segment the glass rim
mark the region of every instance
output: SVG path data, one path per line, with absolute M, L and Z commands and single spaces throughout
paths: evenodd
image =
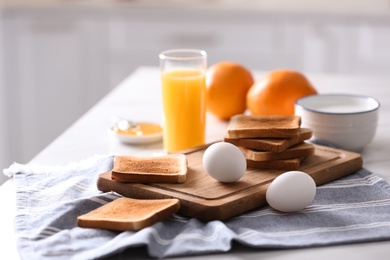
M 207 57 L 207 55 L 206 51 L 202 50 L 194 49 L 172 49 L 170 50 L 166 50 L 161 52 L 159 55 L 160 60 L 188 60 L 199 59 L 203 59 Z

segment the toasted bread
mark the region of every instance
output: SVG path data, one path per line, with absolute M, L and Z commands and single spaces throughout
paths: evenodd
M 139 200 L 128 198 L 119 198 L 104 205 L 77 218 L 77 222 L 78 226 L 88 228 L 95 228 L 121 231 L 130 230 L 139 230 L 164 219 L 177 212 L 181 206 L 178 199 L 141 200 Z
M 250 168 L 265 170 L 284 170 L 288 171 L 292 170 L 296 170 L 299 168 L 300 164 L 305 158 L 296 158 L 294 159 L 279 160 L 263 161 L 259 161 L 247 160 L 247 167 Z
M 291 147 L 295 145 L 311 138 L 313 133 L 311 129 L 305 128 L 300 128 L 298 136 L 290 138 L 266 138 L 256 139 L 248 138 L 242 139 L 230 138 L 225 136 L 223 140 L 230 143 L 234 144 L 234 145 L 251 149 L 263 151 L 268 151 L 276 153 L 282 152 Z
M 314 145 L 307 143 L 303 142 L 301 143 L 296 145 L 280 153 L 276 153 L 265 151 L 258 151 L 246 148 L 240 147 L 246 158 L 247 159 L 254 161 L 263 161 L 278 160 L 282 160 L 298 158 L 305 158 L 309 156 L 314 154 L 315 150 Z
M 237 115 L 232 117 L 229 123 L 227 130 L 227 137 L 230 138 L 290 138 L 295 137 L 299 135 L 299 131 L 301 120 L 300 116 L 293 115 L 277 116 L 266 116 L 244 115 Z
M 111 172 L 111 176 L 112 180 L 123 182 L 154 183 L 158 182 L 173 183 L 175 182 L 182 183 L 186 181 L 187 171 L 187 160 L 185 154 L 173 154 L 159 157 L 145 157 L 123 156 L 116 156 L 114 162 L 114 166 Z

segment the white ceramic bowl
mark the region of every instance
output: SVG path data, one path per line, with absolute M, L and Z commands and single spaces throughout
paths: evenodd
M 109 130 L 108 128 L 108 133 L 115 136 L 120 142 L 127 144 L 146 144 L 153 143 L 161 141 L 163 136 L 162 131 L 161 133 L 149 134 L 140 136 L 132 135 L 118 134 L 114 129 L 110 128 Z
M 108 129 L 108 133 L 114 136 L 121 142 L 127 144 L 145 144 L 157 142 L 162 140 L 163 136 L 163 133 L 161 128 L 158 124 L 150 122 L 137 122 L 139 129 L 137 129 L 137 133 L 141 135 L 131 134 L 126 134 L 126 132 L 121 131 L 117 132 L 117 123 L 113 126 Z M 153 128 L 152 132 L 150 132 L 150 131 L 151 126 Z M 148 131 L 148 127 L 149 128 L 149 134 Z M 139 130 L 140 133 L 138 133 Z M 146 135 L 145 133 L 146 130 Z
M 380 103 L 374 98 L 366 96 L 343 94 L 319 94 L 304 97 L 297 100 L 295 106 L 295 114 L 301 116 L 302 123 L 301 127 L 309 128 L 313 130 L 313 139 L 318 142 L 343 149 L 358 152 L 362 150 L 365 146 L 371 142 L 375 135 L 378 123 L 378 119 Z

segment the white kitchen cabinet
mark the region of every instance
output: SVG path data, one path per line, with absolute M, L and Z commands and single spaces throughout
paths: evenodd
M 282 65 L 289 66 L 293 65 L 294 54 L 287 46 L 286 32 L 288 24 L 282 18 L 269 15 L 261 15 L 252 12 L 246 13 L 230 11 L 204 10 L 170 10 L 131 10 L 121 11 L 111 14 L 109 21 L 110 45 L 112 70 L 115 76 L 113 78 L 126 76 L 128 72 L 140 65 L 148 65 L 159 66 L 158 53 L 166 49 L 183 48 L 193 48 L 207 50 L 209 66 L 219 61 L 230 60 L 241 63 L 252 69 L 264 69 L 275 68 Z
M 305 72 L 320 73 L 339 73 L 370 75 L 387 75 L 390 65 L 390 27 L 390 16 L 367 14 L 319 14 L 276 12 L 239 11 L 225 10 L 191 10 L 185 9 L 148 9 L 134 10 L 128 9 L 112 12 L 109 21 L 109 25 L 111 61 L 111 78 L 112 82 L 127 75 L 129 71 L 140 65 L 158 65 L 158 53 L 164 49 L 179 48 L 196 48 L 205 49 L 208 53 L 208 61 L 210 65 L 218 61 L 231 60 L 239 62 L 252 69 L 267 70 L 282 68 L 291 68 Z
M 314 19 L 312 23 L 308 23 L 303 26 L 304 30 L 302 36 L 303 56 L 303 71 L 325 73 L 360 75 L 375 75 L 390 76 L 390 17 L 382 16 L 341 16 L 337 15 L 334 17 L 321 17 Z
M 2 41 L 4 53 L 3 82 L 6 93 L 6 110 L 8 115 L 5 125 L 8 129 L 9 134 L 7 138 L 8 156 L 8 164 L 11 160 L 23 163 L 28 162 L 38 151 L 42 149 L 76 120 L 85 111 L 110 90 L 108 82 L 107 42 L 106 38 L 105 21 L 97 16 L 89 17 L 79 13 L 71 13 L 58 10 L 33 9 L 28 11 L 12 11 L 5 13 L 2 19 L 3 29 Z
M 360 22 L 355 26 L 349 26 L 348 29 L 352 37 L 345 38 L 345 43 L 343 47 L 344 54 L 342 57 L 343 66 L 339 69 L 341 73 L 357 74 L 384 75 L 390 75 L 390 19 L 386 21 L 381 20 L 369 23 L 365 22 Z

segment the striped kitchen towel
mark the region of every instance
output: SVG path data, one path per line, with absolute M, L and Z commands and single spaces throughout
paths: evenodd
M 15 228 L 18 249 L 22 259 L 93 259 L 118 254 L 132 247 L 146 246 L 151 257 L 163 257 L 221 252 L 229 251 L 233 240 L 254 248 L 294 248 L 385 240 L 390 240 L 390 187 L 388 183 L 366 169 L 362 169 L 351 175 L 319 187 L 315 199 L 311 205 L 298 213 L 280 213 L 266 206 L 224 221 L 205 222 L 176 215 L 137 232 L 120 232 L 95 229 L 79 228 L 76 222 L 77 216 L 87 212 L 119 197 L 117 193 L 100 193 L 96 187 L 96 181 L 99 174 L 112 168 L 113 156 L 102 156 L 91 158 L 81 162 L 61 167 L 48 167 L 14 164 L 3 172 L 13 177 L 16 188 L 16 204 Z

